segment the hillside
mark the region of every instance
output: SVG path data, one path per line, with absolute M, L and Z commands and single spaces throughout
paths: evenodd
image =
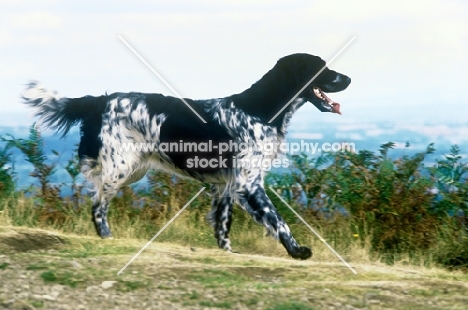
M 439 269 L 396 265 L 390 266 L 374 263 L 350 262 L 357 271 L 357 276 L 337 261 L 319 262 L 313 259 L 308 261 L 297 261 L 284 256 L 267 256 L 244 254 L 231 254 L 216 250 L 197 248 L 168 243 L 153 243 L 118 277 L 118 272 L 146 242 L 145 240 L 119 239 L 103 241 L 97 238 L 65 234 L 43 230 L 2 226 L 0 233 L 0 308 L 13 309 L 351 309 L 465 309 L 468 302 L 468 275 L 460 272 L 451 272 Z

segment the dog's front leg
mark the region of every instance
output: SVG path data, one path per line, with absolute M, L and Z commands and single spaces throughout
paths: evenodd
M 279 214 L 266 194 L 262 184 L 259 181 L 252 184 L 244 184 L 238 191 L 239 202 L 243 207 L 253 218 L 256 222 L 265 226 L 269 233 L 281 242 L 291 257 L 299 259 L 309 259 L 312 255 L 311 248 L 299 246 L 298 244 L 292 235 L 288 226 Z
M 208 215 L 208 219 L 214 228 L 214 235 L 217 240 L 219 248 L 232 252 L 229 236 L 228 237 L 231 226 L 232 220 L 233 197 L 231 197 L 231 193 L 226 190 L 226 185 L 215 184 L 211 186 L 212 200 L 212 210 Z

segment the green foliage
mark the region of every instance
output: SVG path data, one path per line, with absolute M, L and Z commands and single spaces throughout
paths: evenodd
M 53 282 L 57 281 L 57 277 L 53 271 L 48 271 L 41 273 L 41 278 L 46 282 Z
M 72 199 L 74 207 L 77 208 L 79 207 L 79 203 L 81 199 L 81 193 L 83 185 L 78 184 L 78 177 L 81 173 L 80 166 L 80 162 L 78 154 L 78 145 L 76 145 L 73 154 L 66 164 L 65 169 L 72 180 L 71 188 L 72 192 Z
M 191 179 L 182 178 L 160 171 L 152 170 L 148 172 L 147 176 L 150 187 L 148 194 L 162 206 L 168 206 L 175 209 L 169 212 L 176 211 L 182 207 L 184 203 L 188 201 L 193 197 L 194 193 L 198 192 L 203 185 L 207 188 L 206 192 L 209 192 L 210 186 Z M 210 204 L 209 200 L 206 199 L 206 194 L 202 194 L 200 198 L 196 200 L 191 204 L 190 208 L 194 209 L 206 203 Z M 182 202 L 182 206 L 178 204 Z
M 468 254 L 460 250 L 466 247 L 468 219 L 467 200 L 468 185 L 464 177 L 468 169 L 468 165 L 462 162 L 458 147 L 454 146 L 444 160 L 438 161 L 436 166 L 429 168 L 424 167 L 424 159 L 435 151 L 432 143 L 424 151 L 411 156 L 405 155 L 397 159 L 391 159 L 388 155 L 395 143 L 382 144 L 378 154 L 363 149 L 357 153 L 345 152 L 326 154 L 316 158 L 309 158 L 305 155 L 291 155 L 292 164 L 291 175 L 284 179 L 281 175 L 271 175 L 267 179 L 291 204 L 304 207 L 298 209 L 309 221 L 322 228 L 331 222 L 342 221 L 348 222 L 348 233 L 358 238 L 362 246 L 370 241 L 370 251 L 387 262 L 392 263 L 403 255 L 418 257 L 420 252 L 428 252 L 436 247 L 440 246 L 440 238 L 449 236 L 454 243 L 444 244 L 458 257 L 451 264 L 467 264 Z M 447 256 L 436 260 L 445 263 L 450 261 Z M 332 236 L 337 233 L 328 231 Z M 439 194 L 434 191 L 437 186 Z
M 460 148 L 455 145 L 450 148 L 450 153 L 446 155 L 444 160 L 438 160 L 435 166 L 433 166 L 430 170 L 431 175 L 435 181 L 435 186 L 439 192 L 437 193 L 440 195 L 434 206 L 434 212 L 437 212 L 441 216 L 448 214 L 452 216 L 457 214 L 460 211 L 466 215 L 468 211 L 468 184 L 466 178 L 466 174 L 468 171 L 468 163 L 461 162 Z
M 12 168 L 8 166 L 11 162 L 11 153 L 9 153 L 9 145 L 0 148 L 0 198 L 8 196 L 14 191 L 14 185 Z
M 332 166 L 330 175 L 334 175 L 336 180 L 330 190 L 332 195 L 336 196 L 336 203 L 350 212 L 361 239 L 367 234 L 371 234 L 371 250 L 386 254 L 388 259 L 392 261 L 398 253 L 406 252 L 413 253 L 418 250 L 428 249 L 434 240 L 435 226 L 436 222 L 428 213 L 432 197 L 426 194 L 430 188 L 430 181 L 419 173 L 425 156 L 433 152 L 432 145 L 424 152 L 415 155 L 411 157 L 405 156 L 396 160 L 392 160 L 387 157 L 388 150 L 394 146 L 390 143 L 381 146 L 380 155 L 371 154 L 367 152 L 337 154 L 338 163 Z
M 33 124 L 29 130 L 29 139 L 18 139 L 9 134 L 1 139 L 6 142 L 7 148 L 14 147 L 21 151 L 29 162 L 34 166 L 34 170 L 30 175 L 38 179 L 41 186 L 41 196 L 46 203 L 52 203 L 58 199 L 58 189 L 51 186 L 50 183 L 50 179 L 56 168 L 56 164 L 47 164 L 48 158 L 44 152 L 44 142 L 40 133 L 35 124 Z
M 424 167 L 426 157 L 436 151 L 431 143 L 425 151 L 412 155 L 404 155 L 396 159 L 389 155 L 396 144 L 390 142 L 380 146 L 377 152 L 370 151 L 326 153 L 312 159 L 303 154 L 290 156 L 291 172 L 284 174 L 269 173 L 266 178 L 266 188 L 272 187 L 279 194 L 338 251 L 345 254 L 355 245 L 366 250 L 371 256 L 390 263 L 406 258 L 417 264 L 433 262 L 452 267 L 468 267 L 468 183 L 466 179 L 468 164 L 464 162 L 458 146 L 453 146 L 448 154 L 431 167 Z M 21 193 L 15 194 L 12 199 L 0 206 L 0 219 L 5 218 L 14 225 L 50 227 L 68 232 L 94 235 L 88 208 L 91 201 L 81 196 L 82 184 L 78 184 L 79 168 L 79 158 L 74 155 L 64 168 L 72 179 L 72 198 L 60 198 L 58 188 L 50 186 L 50 178 L 56 169 L 56 164 L 49 164 L 44 151 L 44 142 L 36 127 L 31 126 L 29 139 L 17 139 L 11 136 L 1 138 L 8 143 L 0 152 L 0 195 L 9 195 L 14 192 L 14 187 L 9 149 L 16 146 L 35 167 L 31 175 L 39 179 L 42 191 L 32 203 Z M 117 236 L 149 238 L 192 198 L 201 186 L 210 187 L 196 181 L 184 179 L 158 171 L 150 171 L 147 175 L 149 186 L 145 189 L 124 187 L 113 200 L 109 213 L 110 225 Z M 160 240 L 176 240 L 205 246 L 214 244 L 211 230 L 203 219 L 212 204 L 208 189 L 190 204 L 190 209 L 177 220 L 186 224 L 168 228 Z M 233 235 L 238 235 L 236 240 L 251 240 L 261 233 L 261 229 L 246 213 L 234 208 Z M 300 243 L 311 242 L 310 232 L 283 203 L 278 197 L 269 193 L 269 197 L 290 226 Z M 44 273 L 45 281 L 56 275 Z M 70 275 L 60 275 L 66 278 Z
M 45 271 L 40 274 L 40 276 L 46 284 L 47 283 L 56 283 L 69 286 L 73 288 L 77 287 L 77 285 L 83 282 L 84 275 L 79 275 L 66 271 Z
M 44 306 L 44 301 L 40 300 L 41 301 L 34 300 L 30 302 L 31 305 L 36 308 L 43 308 Z

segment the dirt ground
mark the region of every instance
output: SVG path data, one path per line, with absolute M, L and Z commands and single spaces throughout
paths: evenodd
M 278 309 L 468 309 L 468 275 L 461 272 L 451 272 L 441 269 L 404 266 L 388 266 L 376 263 L 370 264 L 351 263 L 359 274 L 355 275 L 338 261 L 332 262 L 297 261 L 290 258 L 243 254 L 232 254 L 217 250 L 154 242 L 119 275 L 116 275 L 146 242 L 141 240 L 102 240 L 95 238 L 61 234 L 49 231 L 14 227 L 0 227 L 0 309 Z

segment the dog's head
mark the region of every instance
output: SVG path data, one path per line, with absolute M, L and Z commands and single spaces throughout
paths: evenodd
M 307 54 L 294 54 L 281 58 L 276 65 L 290 81 L 290 86 L 296 95 L 305 85 L 309 85 L 298 95 L 316 106 L 320 111 L 327 111 L 341 114 L 340 109 L 340 105 L 328 97 L 325 93 L 339 92 L 347 88 L 351 81 L 350 77 L 332 70 L 328 69 L 324 60 L 319 57 Z

